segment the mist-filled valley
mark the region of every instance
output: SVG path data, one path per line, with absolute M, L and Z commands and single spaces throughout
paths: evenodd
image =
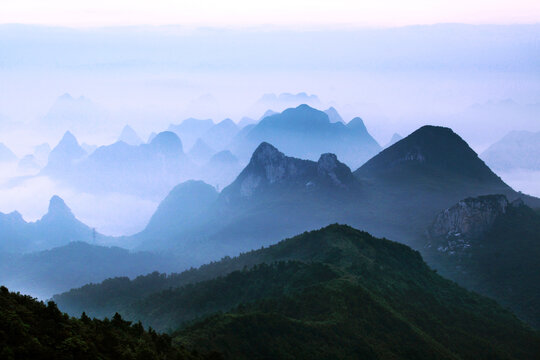
M 467 359 L 485 358 L 534 359 L 540 355 L 540 111 L 540 25 L 482 25 L 446 24 L 380 28 L 356 27 L 304 29 L 264 26 L 243 29 L 171 25 L 85 28 L 0 24 L 0 315 L 0 358 L 115 358 L 204 359 L 280 358 Z M 53 324 L 62 328 L 50 336 L 44 329 Z

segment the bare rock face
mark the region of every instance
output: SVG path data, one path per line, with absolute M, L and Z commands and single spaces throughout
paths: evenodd
M 249 164 L 232 184 L 224 190 L 224 196 L 228 198 L 238 196 L 242 198 L 248 198 L 265 189 L 286 189 L 296 192 L 311 192 L 328 188 L 348 190 L 358 186 L 358 182 L 354 177 L 349 167 L 339 161 L 336 155 L 328 153 L 322 154 L 317 162 L 289 157 L 285 155 L 269 143 L 263 142 L 258 147 L 253 154 Z
M 470 246 L 470 240 L 478 237 L 490 229 L 497 217 L 505 213 L 510 204 L 507 198 L 503 195 L 489 195 L 475 198 L 468 198 L 445 210 L 438 214 L 434 222 L 428 231 L 430 242 L 427 246 L 436 246 L 438 251 L 449 253 L 451 255 L 457 252 L 465 250 Z
M 285 156 L 285 155 L 273 146 L 263 141 L 255 151 L 248 166 L 244 170 L 237 180 L 240 182 L 240 195 L 243 197 L 250 197 L 258 187 L 268 185 L 293 182 L 297 181 L 301 178 L 305 177 L 310 170 L 306 165 L 305 161 Z
M 317 163 L 317 176 L 320 182 L 326 182 L 339 187 L 348 188 L 350 184 L 354 183 L 355 181 L 354 177 L 349 167 L 342 163 L 338 160 L 336 154 L 327 153 L 326 154 L 322 154 Z

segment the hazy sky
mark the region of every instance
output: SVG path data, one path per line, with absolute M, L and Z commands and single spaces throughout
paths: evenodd
M 407 1 L 395 0 L 362 1 L 354 0 L 280 0 L 264 1 L 242 0 L 156 0 L 150 1 L 142 0 L 1 0 L 0 23 L 42 24 L 81 27 L 92 26 L 139 25 L 164 25 L 168 24 L 230 26 L 251 26 L 264 24 L 294 26 L 318 26 L 322 25 L 339 26 L 388 26 L 450 22 L 457 22 L 477 24 L 491 23 L 498 24 L 533 23 L 540 21 L 540 0 L 411 0 Z

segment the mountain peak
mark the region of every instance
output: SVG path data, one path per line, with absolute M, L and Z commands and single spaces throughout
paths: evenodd
M 69 130 L 65 132 L 61 140 L 60 139 L 60 143 L 70 144 L 74 144 L 78 145 L 78 141 L 74 135 L 69 131 Z
M 229 150 L 224 150 L 217 153 L 212 156 L 209 162 L 212 163 L 231 163 L 233 164 L 238 162 L 238 161 L 237 157 L 232 154 Z
M 396 143 L 402 139 L 403 139 L 403 137 L 397 133 L 394 133 L 391 138 L 389 142 L 385 146 L 385 148 L 387 148 Z
M 366 132 L 367 134 L 367 129 L 365 125 L 363 120 L 359 117 L 356 117 L 347 123 L 347 127 L 358 132 Z
M 55 195 L 51 197 L 49 204 L 47 216 L 53 216 L 57 217 L 57 216 L 73 218 L 74 216 L 71 210 L 65 203 L 63 199 L 56 195 Z
M 256 149 L 253 154 L 250 162 L 259 163 L 266 163 L 285 158 L 285 155 L 272 145 L 266 142 L 262 142 Z
M 222 126 L 233 127 L 237 127 L 236 123 L 231 119 L 229 118 L 227 118 L 215 125 Z
M 223 190 L 224 196 L 229 197 L 229 194 L 235 193 L 241 197 L 249 197 L 253 195 L 256 190 L 269 185 L 281 183 L 295 183 L 304 176 L 307 169 L 305 164 L 314 164 L 314 162 L 302 160 L 286 156 L 272 145 L 266 142 L 262 142 L 257 148 L 253 154 L 249 163 L 244 169 L 233 183 Z M 306 183 L 302 179 L 301 182 Z
M 70 131 L 66 131 L 62 138 L 55 148 L 49 154 L 47 166 L 44 170 L 53 172 L 68 169 L 73 162 L 80 159 L 87 154 L 79 144 L 76 138 Z
M 155 147 L 166 153 L 175 154 L 179 154 L 183 153 L 183 146 L 182 142 L 178 136 L 174 132 L 170 131 L 161 132 L 154 137 L 151 142 L 150 145 Z
M 269 189 L 274 186 L 278 185 L 289 191 L 311 192 L 318 188 L 335 187 L 351 189 L 355 187 L 353 183 L 358 184 L 351 171 L 346 165 L 340 162 L 335 154 L 326 153 L 321 155 L 318 162 L 291 157 L 285 155 L 272 145 L 263 141 L 254 152 L 248 165 L 231 185 L 224 189 L 222 193 L 225 198 L 232 196 L 249 197 L 265 188 Z
M 323 111 L 328 115 L 330 122 L 335 123 L 335 122 L 339 122 L 343 123 L 344 122 L 343 119 L 336 109 L 332 106 L 327 109 Z
M 324 112 L 314 108 L 306 104 L 302 104 L 294 108 L 288 108 L 281 113 L 274 116 L 269 116 L 262 119 L 260 123 L 263 127 L 268 124 L 274 124 L 284 128 L 296 127 L 298 129 L 308 129 L 314 126 L 323 126 L 329 124 L 330 122 L 328 115 Z
M 391 179 L 402 181 L 418 181 L 418 176 L 426 177 L 441 176 L 457 177 L 486 184 L 497 185 L 503 190 L 509 187 L 497 176 L 493 173 L 463 139 L 449 128 L 429 125 L 420 128 L 405 138 L 384 150 L 370 160 L 355 172 L 356 176 L 377 177 L 384 175 L 384 179 Z
M 279 113 L 271 109 L 269 109 L 265 111 L 263 115 L 259 118 L 259 122 L 260 121 L 267 117 L 274 115 L 279 114 Z
M 141 139 L 132 127 L 128 125 L 125 125 L 118 139 L 118 141 L 122 141 L 130 145 L 139 145 L 143 143 L 142 139 Z
M 318 177 L 324 180 L 329 180 L 334 185 L 345 187 L 349 184 L 355 182 L 354 176 L 348 166 L 340 162 L 335 154 L 330 153 L 326 153 L 321 155 L 317 163 L 317 169 Z

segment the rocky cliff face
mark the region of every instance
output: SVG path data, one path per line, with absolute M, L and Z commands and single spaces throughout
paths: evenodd
M 445 210 L 438 214 L 432 225 L 428 231 L 430 242 L 427 246 L 436 246 L 438 251 L 445 252 L 451 254 L 467 249 L 470 245 L 470 240 L 477 238 L 490 229 L 497 217 L 505 213 L 507 209 L 511 205 L 504 195 L 490 195 L 473 198 L 468 198 Z
M 322 154 L 317 163 L 317 176 L 319 184 L 329 184 L 344 188 L 348 188 L 355 183 L 355 179 L 349 167 L 339 161 L 338 160 L 336 154 L 326 153 L 327 154 Z
M 339 161 L 334 154 L 322 154 L 317 162 L 286 156 L 272 145 L 262 142 L 253 154 L 249 164 L 228 188 L 224 189 L 224 193 L 227 197 L 232 196 L 236 193 L 241 197 L 250 197 L 259 190 L 270 187 L 282 186 L 293 189 L 311 191 L 319 187 L 330 186 L 347 189 L 357 185 L 357 181 L 348 167 Z

